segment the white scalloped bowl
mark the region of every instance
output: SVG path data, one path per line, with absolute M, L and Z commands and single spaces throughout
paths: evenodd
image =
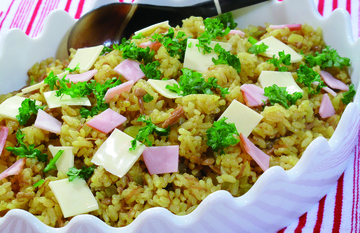
M 56 229 L 46 226 L 30 213 L 22 210 L 11 210 L 4 217 L 0 218 L 0 232 L 7 232 L 108 232 L 114 233 L 135 232 L 163 233 L 172 232 L 275 232 L 290 224 L 314 206 L 330 189 L 336 182 L 345 169 L 350 159 L 354 154 L 354 148 L 360 123 L 359 110 L 359 95 L 355 96 L 354 102 L 348 105 L 332 138 L 328 141 L 321 137 L 314 140 L 309 146 L 296 166 L 285 172 L 280 166 L 272 167 L 266 171 L 246 194 L 235 199 L 227 191 L 218 191 L 208 196 L 192 213 L 185 216 L 176 216 L 163 208 L 152 208 L 145 211 L 132 223 L 128 226 L 120 228 L 110 227 L 96 217 L 89 215 L 82 215 L 74 217 L 66 227 Z M 287 0 L 283 2 L 273 0 L 268 2 L 242 9 L 232 12 L 240 28 L 246 28 L 249 24 L 256 25 L 263 25 L 266 21 L 274 24 L 295 23 L 307 23 L 313 26 L 322 28 L 325 42 L 338 50 L 339 54 L 351 58 L 352 66 L 349 71 L 357 91 L 360 77 L 360 40 L 354 41 L 351 29 L 350 18 L 346 11 L 338 9 L 325 19 L 319 15 L 312 0 Z M 0 45 L 0 94 L 19 89 L 26 84 L 26 72 L 35 62 L 53 56 L 66 56 L 57 52 L 63 49 L 67 33 L 75 21 L 65 11 L 54 11 L 48 17 L 41 35 L 34 39 L 29 38 L 18 29 L 10 30 Z M 93 6 L 102 5 L 99 0 Z

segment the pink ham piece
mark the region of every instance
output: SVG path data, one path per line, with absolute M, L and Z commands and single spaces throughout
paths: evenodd
M 0 133 L 0 155 L 1 155 L 6 142 L 7 136 L 8 138 L 8 133 L 9 129 L 7 127 L 3 126 L 2 128 L 1 126 Z
M 330 87 L 334 89 L 346 91 L 350 90 L 349 89 L 349 88 L 346 84 L 339 80 L 335 78 L 329 73 L 325 71 L 322 70 L 320 73 L 320 75 L 326 84 Z
M 239 30 L 230 30 L 229 34 L 227 35 L 235 35 L 236 34 L 240 36 L 240 37 L 244 37 L 245 35 L 245 33 L 243 31 Z
M 122 84 L 109 89 L 107 91 L 104 97 L 106 103 L 108 103 L 113 99 L 116 94 L 120 95 L 120 93 L 125 91 L 129 92 L 134 84 L 134 81 L 132 80 L 127 82 L 126 82 Z
M 1 180 L 11 175 L 18 175 L 22 169 L 26 161 L 26 159 L 24 158 L 22 158 L 17 161 L 11 166 L 4 171 L 0 174 L 0 180 Z
M 240 139 L 242 144 L 246 151 L 255 161 L 262 169 L 264 171 L 266 171 L 269 167 L 270 156 L 265 153 L 258 148 L 247 138 L 241 133 L 240 134 Z
M 92 128 L 104 133 L 107 134 L 115 128 L 122 124 L 126 121 L 127 118 L 109 108 L 108 109 L 96 116 L 86 123 L 86 124 Z
M 148 147 L 144 150 L 143 155 L 144 160 L 147 168 L 149 172 L 151 175 L 156 174 L 160 174 L 176 172 L 178 171 L 179 155 L 179 145 L 176 145 L 172 146 L 166 146 L 152 147 Z
M 301 24 L 285 24 L 281 25 L 270 25 L 269 28 L 274 29 L 280 29 L 289 28 L 290 31 L 301 30 L 302 26 Z
M 79 74 L 69 74 L 64 78 L 71 80 L 69 81 L 75 83 L 82 82 L 86 82 L 90 80 L 94 75 L 98 73 L 98 70 L 92 70 Z
M 268 97 L 264 96 L 264 90 L 260 87 L 259 87 L 254 84 L 243 84 L 240 88 L 242 92 L 244 98 L 245 104 L 249 107 L 253 107 L 265 105 L 264 104 L 263 100 L 264 101 L 266 102 L 268 99 Z
M 129 59 L 126 59 L 117 66 L 114 69 L 114 71 L 121 75 L 127 80 L 136 82 L 140 79 L 144 78 L 145 76 L 139 65 L 142 64 L 137 61 Z
M 323 87 L 322 90 L 323 90 L 335 97 L 337 96 L 337 93 L 330 88 L 326 86 L 327 87 Z M 319 85 L 319 82 L 316 81 L 314 82 L 311 83 L 316 86 Z
M 335 114 L 335 110 L 329 97 L 327 94 L 324 94 L 322 98 L 319 110 L 319 114 L 322 118 L 326 118 L 330 117 Z
M 149 48 L 154 50 L 158 50 L 162 45 L 160 42 L 156 42 L 148 41 L 146 42 L 144 42 L 140 44 L 139 43 L 139 47 L 144 48 L 149 47 Z
M 43 129 L 56 134 L 60 134 L 61 130 L 62 123 L 58 120 L 44 111 L 40 109 L 39 108 L 37 115 L 34 125 L 37 128 Z

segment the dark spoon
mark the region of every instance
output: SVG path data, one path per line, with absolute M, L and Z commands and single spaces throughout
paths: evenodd
M 80 18 L 74 26 L 69 35 L 67 48 L 81 48 L 104 44 L 106 46 L 121 43 L 122 38 L 128 38 L 136 31 L 156 23 L 168 20 L 171 26 L 181 25 L 183 19 L 193 16 L 211 17 L 218 15 L 218 10 L 213 0 L 207 0 L 204 2 L 189 6 L 176 7 L 153 5 L 148 4 L 114 3 L 100 7 L 86 14 Z M 266 1 L 267 0 L 218 0 L 221 11 L 223 13 L 255 4 Z M 165 0 L 167 3 L 172 1 Z

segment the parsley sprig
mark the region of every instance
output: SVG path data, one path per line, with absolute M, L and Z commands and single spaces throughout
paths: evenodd
M 153 123 L 152 122 L 150 116 L 147 120 L 145 116 L 146 115 L 140 115 L 138 119 L 136 120 L 139 122 L 144 122 L 146 125 L 140 129 L 138 133 L 135 138 L 131 141 L 131 148 L 128 149 L 131 151 L 136 149 L 137 140 L 138 141 L 139 141 L 150 147 L 152 146 L 152 143 L 148 136 L 154 133 L 155 133 L 160 136 L 168 136 L 170 131 L 170 126 L 166 129 L 158 127 Z
M 281 104 L 288 110 L 289 106 L 294 105 L 299 98 L 300 100 L 303 96 L 301 92 L 296 92 L 291 95 L 286 91 L 286 87 L 280 87 L 275 84 L 271 85 L 273 86 L 265 87 L 264 90 L 264 96 L 268 97 L 269 99 L 270 104 L 273 105 L 276 103 L 280 103 Z
M 151 38 L 155 41 L 157 41 L 164 45 L 167 50 L 167 51 L 171 57 L 175 57 L 178 56 L 179 61 L 183 62 L 185 54 L 187 41 L 188 38 L 187 38 L 185 33 L 181 31 L 178 32 L 176 36 L 175 37 L 175 32 L 173 28 L 169 28 L 169 32 L 163 35 L 161 34 L 156 34 Z
M 127 40 L 123 37 L 122 43 L 118 45 L 113 45 L 114 50 L 115 49 L 123 52 L 122 54 L 123 58 L 127 59 L 127 58 L 139 61 L 139 62 L 143 62 L 145 65 L 152 62 L 155 54 L 155 51 L 150 49 L 149 47 L 143 48 L 136 46 L 135 42 L 131 42 L 131 40 Z
M 341 69 L 345 66 L 350 66 L 350 59 L 345 57 L 341 57 L 337 52 L 337 50 L 333 49 L 329 46 L 326 46 L 321 52 L 321 53 L 317 52 L 316 51 L 314 55 L 309 55 L 305 57 L 306 62 L 309 67 L 313 67 L 317 65 L 318 65 L 323 69 L 324 69 L 328 67 L 337 67 Z
M 16 133 L 16 137 L 18 142 L 18 147 L 6 147 L 6 151 L 7 150 L 13 153 L 21 158 L 25 157 L 28 158 L 36 158 L 41 162 L 46 162 L 48 158 L 48 155 L 43 153 L 38 149 L 35 148 L 35 145 L 31 145 L 27 146 L 23 141 L 23 139 L 25 136 L 26 135 L 21 133 L 23 132 L 19 129 Z
M 150 63 L 149 63 L 144 66 L 143 64 L 140 64 L 140 68 L 148 79 L 155 79 L 159 80 L 161 77 L 161 71 L 157 69 L 158 65 L 159 67 L 160 65 L 159 61 L 154 61 Z
M 258 55 L 258 54 L 266 52 L 267 48 L 268 48 L 270 47 L 263 43 L 259 44 L 256 44 L 258 41 L 254 38 L 250 36 L 248 39 L 248 40 L 252 45 L 253 46 L 248 49 L 248 52 L 253 54 Z
M 302 83 L 307 87 L 308 87 L 309 93 L 314 94 L 318 94 L 321 90 L 321 88 L 326 87 L 326 86 L 318 73 L 311 68 L 306 65 L 300 65 L 299 69 L 297 70 L 297 74 L 298 78 L 296 80 L 297 82 Z M 317 85 L 315 89 L 313 88 L 314 82 L 318 84 Z
M 351 102 L 356 93 L 354 86 L 354 84 L 350 84 L 349 89 L 350 90 L 344 93 L 343 94 L 343 98 L 341 100 L 343 103 L 347 105 L 348 104 Z
M 210 128 L 206 131 L 207 137 L 207 145 L 211 147 L 213 150 L 219 152 L 220 150 L 220 155 L 225 154 L 224 149 L 225 148 L 231 145 L 236 145 L 239 141 L 239 139 L 235 138 L 234 135 L 239 135 L 234 123 L 228 123 L 226 122 L 227 118 L 225 117 L 219 120 L 214 122 L 212 127 Z
M 217 79 L 213 77 L 208 79 L 206 82 L 201 73 L 186 68 L 182 68 L 183 75 L 180 76 L 179 81 L 179 85 L 175 84 L 173 86 L 167 85 L 166 88 L 173 92 L 177 93 L 180 95 L 184 96 L 192 94 L 212 94 L 214 93 L 210 90 L 219 88 L 222 96 L 225 97 L 225 95 L 229 93 L 228 88 L 224 88 L 217 84 Z
M 274 54 L 273 56 L 274 57 L 266 61 L 269 63 L 272 63 L 277 69 L 278 67 L 278 71 L 284 72 L 288 71 L 288 68 L 285 66 L 282 65 L 291 65 L 290 59 L 291 61 L 291 56 L 290 54 L 286 54 L 286 56 L 284 51 L 280 51 L 278 54 L 279 56 L 277 59 Z
M 23 102 L 22 100 L 21 107 L 18 109 L 20 114 L 16 115 L 16 118 L 21 126 L 25 125 L 30 118 L 32 114 L 37 114 L 38 110 L 40 109 L 44 110 L 45 106 L 40 106 L 36 105 L 36 100 L 32 100 L 27 98 Z
M 81 169 L 77 169 L 76 167 L 69 168 L 68 172 L 66 173 L 69 177 L 69 181 L 71 182 L 76 178 L 80 178 L 85 180 L 91 177 L 94 172 L 95 168 L 95 165 L 92 166 L 88 167 L 84 166 L 83 165 Z
M 239 73 L 241 72 L 241 65 L 240 61 L 238 57 L 232 54 L 228 51 L 227 51 L 219 45 L 221 44 L 216 44 L 213 51 L 219 54 L 218 59 L 212 58 L 212 60 L 215 65 L 220 64 L 227 64 L 231 66 Z
M 143 101 L 147 103 L 152 101 L 154 99 L 153 95 L 152 97 L 149 93 L 145 94 L 143 97 Z

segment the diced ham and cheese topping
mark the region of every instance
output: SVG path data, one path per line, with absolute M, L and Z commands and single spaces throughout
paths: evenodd
M 240 88 L 242 92 L 244 99 L 245 102 L 247 106 L 252 107 L 260 106 L 264 105 L 264 101 L 266 102 L 268 99 L 268 97 L 264 96 L 264 90 L 260 87 L 259 87 L 254 84 L 243 84 Z
M 1 155 L 5 145 L 8 135 L 9 130 L 6 126 L 2 126 L 4 127 L 1 127 L 0 132 L 0 155 Z
M 326 84 L 330 87 L 334 89 L 346 91 L 350 90 L 349 89 L 349 88 L 346 84 L 339 80 L 333 77 L 329 72 L 322 70 L 320 73 L 320 75 Z
M 108 89 L 104 97 L 106 103 L 108 103 L 113 99 L 116 94 L 119 95 L 123 92 L 129 92 L 134 84 L 134 82 L 135 81 L 131 80 L 130 81 L 123 83 L 115 87 Z
M 281 25 L 270 25 L 269 28 L 274 29 L 282 29 L 289 28 L 290 32 L 291 31 L 301 30 L 302 26 L 301 24 L 283 24 Z
M 96 73 L 97 75 L 98 70 L 92 70 L 79 74 L 68 74 L 65 78 L 71 80 L 69 81 L 74 83 L 81 82 L 86 82 L 90 80 Z
M 176 172 L 178 171 L 179 155 L 179 145 L 176 145 L 172 146 L 166 146 L 152 147 L 148 147 L 144 150 L 143 155 L 144 161 L 148 170 L 150 174 L 150 175 Z
M 37 115 L 34 125 L 36 127 L 56 134 L 60 134 L 61 130 L 62 123 L 58 120 L 44 111 L 40 109 L 39 108 Z
M 141 69 L 140 66 L 141 63 L 137 61 L 129 59 L 126 59 L 117 66 L 114 69 L 114 71 L 123 76 L 126 80 L 136 82 L 140 79 L 144 78 L 146 76 L 145 75 Z
M 256 162 L 262 169 L 264 171 L 265 171 L 269 168 L 270 156 L 265 153 L 254 145 L 250 140 L 241 133 L 240 134 L 240 139 L 243 146 L 245 150 Z
M 0 174 L 0 180 L 1 180 L 11 175 L 18 175 L 22 169 L 26 161 L 26 158 L 20 158 L 19 160 L 15 162 L 15 163 Z
M 327 94 L 324 94 L 322 98 L 319 110 L 319 114 L 322 118 L 326 118 L 330 117 L 335 114 L 335 110 L 329 97 Z
M 97 130 L 106 134 L 108 133 L 126 121 L 126 117 L 125 117 L 120 114 L 109 108 L 108 109 L 96 116 L 86 123 L 89 126 Z

